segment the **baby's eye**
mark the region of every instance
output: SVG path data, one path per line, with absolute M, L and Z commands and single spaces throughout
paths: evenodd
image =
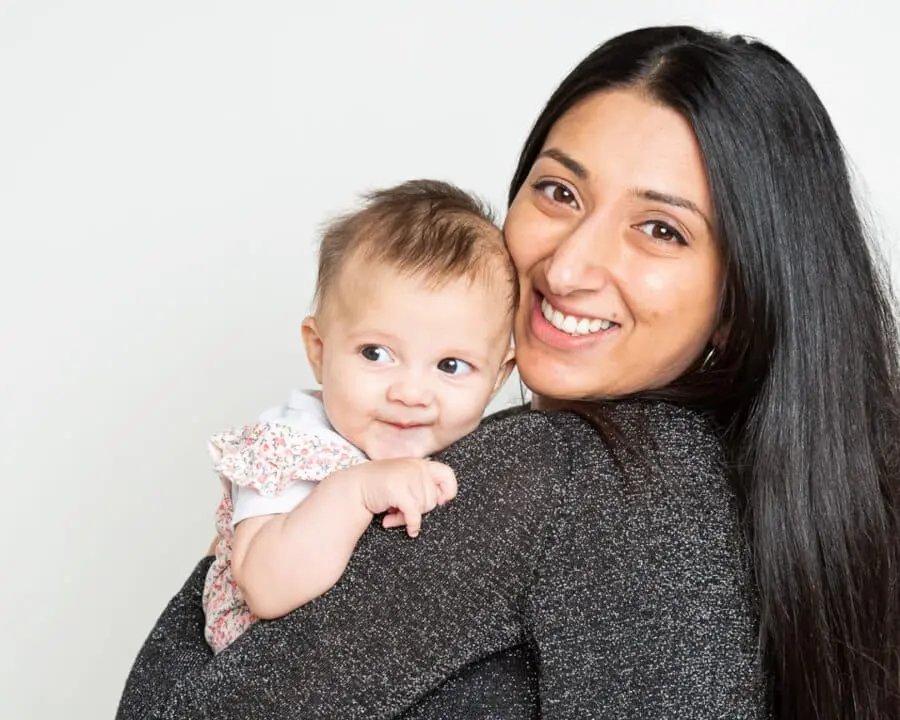
M 682 245 L 687 245 L 683 235 L 666 223 L 654 220 L 643 223 L 635 227 L 653 239 L 662 243 L 674 243 Z
M 534 183 L 534 188 L 554 203 L 566 205 L 574 209 L 578 209 L 578 203 L 574 193 L 569 187 L 557 181 L 549 180 L 545 180 Z
M 463 360 L 456 358 L 445 358 L 438 362 L 437 366 L 440 371 L 450 375 L 463 375 L 471 373 L 474 369 L 470 364 Z
M 392 358 L 388 350 L 382 346 L 374 345 L 366 345 L 360 348 L 360 353 L 362 357 L 371 362 L 379 363 L 387 362 Z

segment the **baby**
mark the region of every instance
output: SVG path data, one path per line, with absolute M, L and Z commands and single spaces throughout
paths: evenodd
M 287 405 L 265 412 L 258 424 L 214 436 L 211 445 L 215 468 L 226 488 L 215 522 L 220 537 L 203 596 L 207 640 L 215 652 L 223 650 L 257 619 L 283 616 L 326 591 L 340 578 L 359 539 L 376 514 L 384 513 L 383 527 L 405 526 L 411 538 L 419 534 L 422 515 L 456 496 L 456 482 L 451 472 L 422 473 L 416 480 L 387 473 L 367 482 L 336 471 L 367 460 L 429 457 L 476 428 L 486 407 L 512 370 L 511 325 L 516 296 L 515 277 L 499 230 L 480 202 L 450 184 L 421 180 L 369 194 L 363 207 L 328 226 L 321 241 L 314 314 L 302 322 L 303 343 L 320 392 L 295 392 Z

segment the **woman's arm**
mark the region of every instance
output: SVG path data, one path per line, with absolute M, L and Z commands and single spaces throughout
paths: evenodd
M 524 599 L 559 501 L 558 483 L 568 475 L 569 459 L 562 440 L 544 415 L 533 413 L 491 422 L 448 450 L 441 459 L 455 468 L 460 483 L 457 500 L 435 510 L 418 539 L 372 525 L 364 534 L 343 578 L 329 592 L 281 620 L 258 623 L 226 650 L 204 664 L 187 670 L 180 682 L 172 686 L 167 673 L 142 672 L 126 689 L 119 720 L 143 718 L 212 718 L 387 717 L 400 713 L 467 665 L 527 640 L 523 617 Z M 202 644 L 202 619 L 192 628 L 163 617 L 155 632 L 171 636 L 173 654 L 179 645 Z M 365 464 L 344 472 L 366 471 Z
M 199 670 L 211 659 L 212 653 L 204 638 L 204 627 L 205 619 L 201 603 L 204 582 L 213 557 L 205 557 L 194 569 L 181 589 L 172 599 L 156 623 L 141 649 L 129 674 L 117 714 L 117 719 L 141 717 L 145 708 L 157 706 L 164 702 L 167 695 L 179 680 Z M 215 542 L 210 551 L 214 552 Z

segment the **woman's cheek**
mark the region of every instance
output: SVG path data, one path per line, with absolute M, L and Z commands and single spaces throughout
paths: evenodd
M 527 257 L 535 253 L 538 248 L 541 235 L 539 231 L 540 226 L 535 218 L 529 216 L 534 214 L 524 207 L 514 205 L 510 212 L 504 230 L 508 250 L 517 269 L 522 270 L 527 264 Z

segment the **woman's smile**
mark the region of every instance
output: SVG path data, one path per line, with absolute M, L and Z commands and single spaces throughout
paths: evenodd
M 533 337 L 538 341 L 559 349 L 575 351 L 590 347 L 609 338 L 619 330 L 620 326 L 606 319 L 592 318 L 581 315 L 564 313 L 539 293 L 534 293 L 528 329 Z

